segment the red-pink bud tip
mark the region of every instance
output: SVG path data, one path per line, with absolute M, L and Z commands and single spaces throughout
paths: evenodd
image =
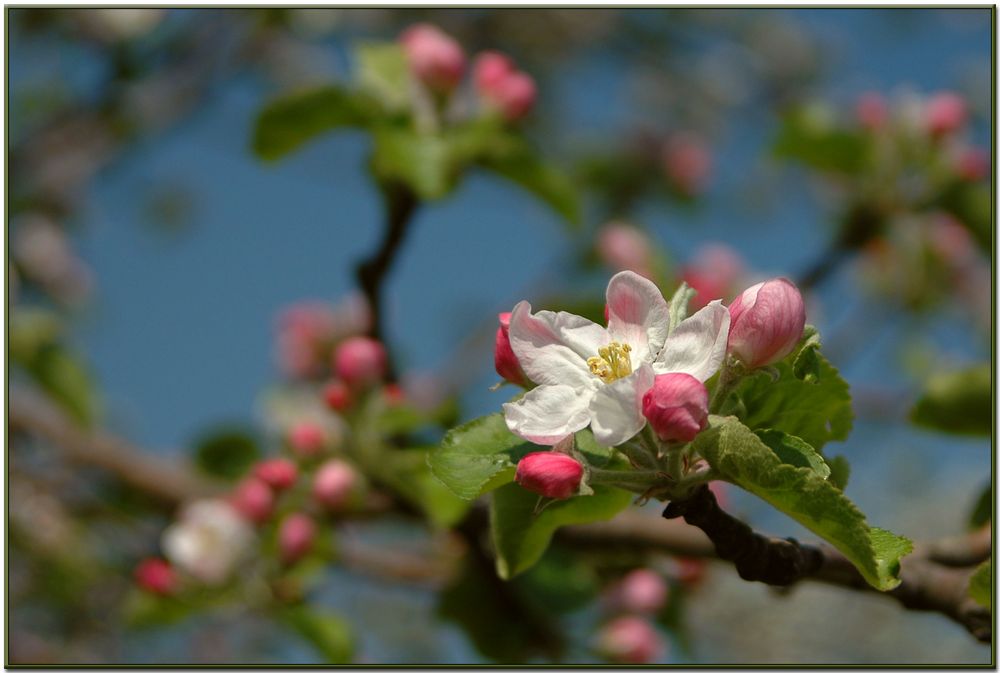
M 263 482 L 275 490 L 283 490 L 291 487 L 297 478 L 298 472 L 296 465 L 292 461 L 282 458 L 276 458 L 261 462 L 254 468 L 254 475 Z
M 967 108 L 964 98 L 953 92 L 942 92 L 934 95 L 927 101 L 925 109 L 925 122 L 929 133 L 933 136 L 938 137 L 950 134 L 958 130 L 965 124 L 968 114 Z
M 534 105 L 537 95 L 535 82 L 529 75 L 516 69 L 512 59 L 498 52 L 484 52 L 477 58 L 474 68 L 474 77 L 478 94 L 489 105 L 499 110 L 504 119 L 510 122 L 516 121 L 524 117 Z
M 325 385 L 322 392 L 324 401 L 328 408 L 337 412 L 343 412 L 350 408 L 353 400 L 350 389 L 344 382 L 334 378 Z
M 148 558 L 141 561 L 135 569 L 134 576 L 137 586 L 148 592 L 160 595 L 169 595 L 173 593 L 176 587 L 177 577 L 171 565 L 165 560 L 158 558 Z
M 628 664 L 648 664 L 662 657 L 666 649 L 664 642 L 654 627 L 644 619 L 636 616 L 626 615 L 612 620 L 601 629 L 598 640 L 598 649 L 607 658 L 617 663 Z
M 805 322 L 805 311 L 803 299 L 794 284 L 782 277 L 752 286 L 739 295 L 729 307 L 731 320 L 728 341 L 728 352 L 736 356 L 750 369 L 773 364 L 792 352 L 802 336 Z
M 400 40 L 407 57 L 410 68 L 414 75 L 430 89 L 443 93 L 449 92 L 460 83 L 465 67 L 465 55 L 461 47 L 455 40 L 433 25 L 422 23 L 411 26 L 402 33 Z
M 270 488 L 267 484 L 255 477 L 249 477 L 241 482 L 234 490 L 229 499 L 234 508 L 245 518 L 254 523 L 260 524 L 264 522 L 271 516 L 274 506 L 274 495 Z
M 293 513 L 282 521 L 278 535 L 279 548 L 282 562 L 288 565 L 293 564 L 311 551 L 316 535 L 316 524 L 310 517 L 302 513 Z
M 707 426 L 708 410 L 708 394 L 706 388 L 697 378 L 685 373 L 669 373 L 656 376 L 652 387 L 642 397 L 642 412 L 659 438 L 664 441 L 676 441 L 687 442 L 693 440 L 697 434 Z
M 377 382 L 384 376 L 386 367 L 386 353 L 381 343 L 374 339 L 359 336 L 347 339 L 339 345 L 334 354 L 334 370 L 338 377 L 351 386 L 356 387 L 371 385 Z
M 577 494 L 583 475 L 583 466 L 576 460 L 566 454 L 550 451 L 531 453 L 523 457 L 517 465 L 515 479 L 523 488 L 549 498 L 565 499 Z
M 326 434 L 321 426 L 312 422 L 300 422 L 292 427 L 289 431 L 287 439 L 288 443 L 296 455 L 303 458 L 313 457 L 321 453 L 326 445 Z
M 639 568 L 628 573 L 621 581 L 616 590 L 615 601 L 623 611 L 646 615 L 652 615 L 658 613 L 666 604 L 669 592 L 668 586 L 664 579 L 658 573 L 646 568 Z
M 321 466 L 314 477 L 312 491 L 316 500 L 326 507 L 332 510 L 341 510 L 349 505 L 356 491 L 358 483 L 358 475 L 354 468 L 344 460 L 332 459 Z
M 509 338 L 509 328 L 511 313 L 507 312 L 498 314 L 499 327 L 496 333 L 495 342 L 494 360 L 496 372 L 505 380 L 518 386 L 528 386 L 528 380 L 521 367 L 516 355 L 512 349 Z

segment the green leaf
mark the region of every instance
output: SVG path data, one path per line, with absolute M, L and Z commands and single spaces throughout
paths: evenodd
M 697 293 L 694 289 L 689 287 L 686 282 L 683 281 L 670 300 L 669 305 L 669 321 L 668 334 L 674 331 L 677 325 L 687 317 L 689 302 Z
M 823 171 L 854 175 L 869 161 L 871 146 L 864 135 L 838 128 L 813 110 L 802 109 L 785 116 L 773 147 L 773 152 L 777 157 L 795 160 L 813 168 Z
M 633 497 L 629 492 L 606 486 L 595 486 L 593 495 L 576 497 L 549 503 L 541 511 L 536 513 L 539 497 L 515 484 L 508 484 L 494 491 L 490 506 L 490 517 L 492 537 L 497 556 L 496 563 L 497 572 L 502 579 L 510 579 L 534 565 L 543 554 L 556 530 L 562 526 L 608 520 L 630 504 Z
M 123 621 L 128 627 L 138 629 L 154 627 L 161 627 L 180 622 L 195 612 L 197 608 L 202 606 L 188 604 L 175 597 L 155 595 L 137 588 L 133 588 L 126 597 L 123 603 Z
M 991 561 L 987 560 L 980 565 L 971 577 L 969 583 L 969 596 L 977 603 L 992 610 L 991 606 L 993 593 L 992 588 L 992 580 Z
M 330 612 L 320 612 L 304 605 L 295 605 L 286 608 L 279 613 L 281 620 L 307 641 L 320 653 L 327 664 L 347 664 L 351 662 L 354 646 L 350 624 L 340 616 Z
M 754 433 L 778 456 L 782 463 L 812 470 L 821 478 L 826 479 L 830 476 L 831 470 L 821 455 L 816 452 L 813 448 L 799 438 L 776 430 L 758 430 Z
M 991 386 L 991 366 L 985 363 L 967 369 L 937 374 L 929 380 L 922 395 L 911 412 L 911 420 L 917 425 L 931 429 L 956 434 L 989 436 L 993 425 L 992 415 L 993 409 Z
M 409 70 L 406 55 L 397 43 L 383 43 L 362 44 L 356 47 L 354 55 L 356 60 L 356 76 L 359 87 L 373 96 L 387 111 L 401 111 L 409 106 L 410 87 Z
M 828 480 L 842 491 L 846 490 L 850 474 L 850 466 L 848 460 L 842 454 L 825 459 L 830 469 L 830 475 Z
M 811 383 L 816 381 L 820 374 L 819 351 L 821 340 L 818 330 L 813 325 L 805 325 L 803 337 L 792 359 L 792 368 L 794 376 L 799 379 Z
M 819 451 L 828 441 L 846 439 L 852 427 L 853 415 L 848 384 L 841 378 L 838 371 L 817 351 L 813 379 L 806 381 L 796 378 L 787 359 L 775 365 L 780 375 L 776 382 L 767 372 L 758 372 L 750 375 L 737 386 L 737 395 L 742 400 L 745 410 L 740 419 L 751 429 L 775 429 L 798 437 Z
M 449 431 L 445 436 L 440 446 L 429 453 L 428 460 L 433 474 L 459 497 L 469 501 L 488 491 L 487 487 L 495 488 L 512 481 L 517 461 L 532 450 L 532 446 L 508 430 L 502 414 L 496 413 L 475 419 Z
M 399 182 L 405 185 L 422 200 L 435 200 L 446 196 L 456 185 L 460 169 L 455 153 L 446 136 L 433 134 L 423 134 L 409 128 L 386 126 L 374 130 L 374 144 L 370 167 L 378 180 L 386 182 Z
M 366 465 L 377 479 L 388 486 L 405 499 L 422 509 L 434 525 L 441 527 L 449 527 L 462 519 L 469 507 L 469 503 L 455 495 L 450 488 L 435 477 L 427 463 L 430 450 L 421 448 L 414 448 L 386 452 L 380 457 L 378 465 Z
M 8 351 L 11 358 L 28 367 L 38 353 L 45 347 L 56 344 L 62 332 L 62 324 L 59 318 L 54 312 L 44 309 L 19 307 L 11 312 L 10 321 L 8 327 Z
M 252 431 L 240 425 L 225 425 L 217 427 L 198 438 L 194 445 L 194 458 L 196 467 L 207 475 L 229 480 L 235 480 L 247 472 L 253 463 L 259 459 L 261 452 L 256 438 Z
M 99 412 L 100 402 L 89 375 L 82 362 L 73 354 L 59 345 L 48 345 L 37 352 L 28 366 L 29 371 L 38 383 L 71 418 L 84 427 L 92 426 Z
M 987 483 L 977 499 L 968 517 L 968 528 L 971 530 L 977 530 L 991 520 L 994 500 L 992 488 L 991 484 Z
M 370 105 L 362 97 L 335 86 L 328 85 L 282 97 L 267 104 L 258 116 L 254 128 L 252 145 L 254 153 L 260 158 L 269 161 L 277 160 L 294 151 L 309 141 L 330 130 L 347 127 L 361 127 L 367 124 L 372 114 Z
M 711 416 L 711 428 L 697 437 L 693 447 L 727 479 L 769 503 L 830 543 L 855 565 L 866 580 L 875 588 L 885 591 L 898 585 L 899 559 L 913 549 L 910 541 L 883 530 L 869 527 L 864 516 L 850 500 L 835 486 L 811 469 L 786 464 L 748 428 L 735 419 Z

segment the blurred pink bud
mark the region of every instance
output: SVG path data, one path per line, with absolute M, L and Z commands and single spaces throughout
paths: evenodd
M 690 301 L 690 310 L 694 311 L 704 307 L 711 301 L 717 299 L 727 299 L 737 291 L 738 285 L 746 270 L 741 256 L 728 246 L 717 242 L 701 247 L 689 265 L 683 268 L 682 279 L 697 293 Z
M 313 494 L 317 501 L 332 510 L 340 510 L 349 504 L 356 490 L 358 483 L 358 476 L 354 468 L 344 460 L 334 459 L 323 464 L 316 473 L 313 482 Z
M 882 128 L 885 124 L 888 118 L 888 107 L 884 98 L 880 93 L 874 92 L 869 92 L 860 96 L 856 103 L 855 112 L 856 117 L 860 125 L 871 132 Z
M 955 160 L 955 168 L 956 172 L 961 179 L 971 182 L 982 180 L 990 175 L 991 163 L 990 153 L 983 148 L 973 147 L 968 147 L 959 152 Z
M 350 386 L 365 386 L 373 384 L 380 380 L 385 373 L 386 365 L 386 353 L 381 343 L 368 337 L 359 336 L 347 339 L 338 346 L 334 355 L 334 369 L 337 375 Z
M 566 454 L 550 451 L 531 453 L 523 457 L 517 465 L 515 479 L 523 488 L 546 497 L 561 499 L 569 498 L 577 493 L 583 476 L 583 466 L 576 460 Z
M 614 619 L 601 629 L 598 640 L 598 648 L 602 655 L 615 662 L 626 664 L 647 664 L 665 655 L 665 644 L 656 630 L 650 623 L 639 617 L 628 615 Z
M 298 472 L 296 465 L 292 461 L 282 458 L 275 458 L 258 463 L 254 470 L 254 475 L 263 482 L 275 490 L 283 490 L 291 487 L 297 478 Z
M 286 375 L 292 378 L 305 378 L 319 374 L 325 364 L 321 357 L 324 347 L 333 337 L 336 331 L 337 319 L 333 308 L 326 304 L 316 301 L 308 301 L 295 304 L 282 311 L 278 318 L 277 352 L 279 366 Z
M 299 457 L 306 458 L 318 455 L 323 449 L 326 443 L 326 434 L 321 426 L 312 422 L 304 421 L 295 425 L 289 430 L 287 440 L 293 451 Z
M 230 496 L 230 502 L 237 511 L 248 520 L 258 524 L 264 523 L 271 515 L 274 507 L 274 496 L 269 486 L 253 476 L 241 482 L 234 490 Z
M 697 434 L 707 426 L 708 408 L 708 394 L 706 388 L 697 378 L 685 373 L 668 373 L 655 376 L 653 386 L 642 396 L 642 412 L 661 441 L 676 441 L 687 442 L 693 440 Z
M 431 89 L 438 92 L 447 93 L 456 87 L 461 80 L 465 67 L 465 56 L 461 47 L 455 40 L 433 25 L 421 23 L 410 27 L 403 32 L 400 39 L 407 57 L 411 70 L 418 79 Z
M 484 51 L 477 56 L 474 66 L 474 79 L 477 90 L 480 95 L 487 96 L 498 88 L 505 78 L 516 70 L 514 63 L 507 55 L 496 51 Z
M 769 365 L 783 358 L 793 350 L 802 336 L 805 320 L 805 310 L 802 297 L 795 285 L 786 279 L 778 278 L 757 284 L 745 290 L 729 307 L 731 320 L 728 341 L 728 351 L 739 358 L 747 367 L 754 368 Z
M 603 262 L 612 269 L 616 271 L 630 270 L 648 278 L 652 277 L 652 243 L 645 233 L 636 227 L 618 222 L 612 222 L 603 226 L 598 234 L 597 243 L 597 251 Z
M 706 187 L 712 171 L 712 156 L 702 140 L 690 134 L 679 134 L 670 139 L 663 148 L 663 161 L 664 169 L 669 180 L 682 193 L 691 196 L 701 193 Z
M 158 558 L 146 558 L 139 563 L 134 572 L 134 577 L 137 585 L 143 590 L 160 595 L 169 595 L 175 590 L 177 578 L 172 566 L 165 560 Z
M 534 106 L 537 96 L 537 91 L 535 83 L 532 77 L 521 71 L 517 71 L 503 78 L 488 97 L 499 109 L 506 120 L 510 122 L 518 121 L 527 115 Z
M 301 513 L 293 513 L 282 521 L 278 535 L 278 540 L 281 559 L 287 565 L 293 564 L 311 551 L 316 535 L 316 524 L 308 515 Z
M 622 609 L 626 611 L 640 614 L 651 615 L 660 611 L 666 604 L 669 590 L 665 581 L 658 573 L 646 568 L 639 568 L 629 573 L 622 579 L 617 591 L 617 601 Z
M 527 386 L 529 382 L 519 363 L 517 358 L 512 349 L 509 338 L 509 328 L 511 312 L 497 314 L 500 325 L 496 333 L 494 359 L 496 372 L 505 380 L 518 386 Z
M 975 249 L 973 240 L 966 227 L 953 217 L 946 214 L 942 214 L 930 220 L 929 239 L 931 247 L 943 260 L 957 267 L 961 267 L 969 263 Z
M 342 412 L 348 409 L 353 402 L 351 392 L 346 384 L 338 379 L 335 379 L 328 382 L 323 389 L 323 399 L 328 408 L 338 412 Z
M 934 95 L 927 101 L 925 109 L 925 123 L 930 135 L 937 137 L 949 134 L 956 131 L 964 125 L 967 119 L 967 108 L 964 98 L 953 92 L 941 92 Z
M 687 586 L 692 588 L 700 584 L 704 579 L 707 569 L 707 563 L 704 559 L 694 558 L 680 557 L 675 560 L 675 573 L 678 581 Z

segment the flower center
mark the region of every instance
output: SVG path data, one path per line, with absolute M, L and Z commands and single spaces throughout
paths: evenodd
M 630 357 L 631 347 L 627 344 L 623 344 L 613 341 L 606 346 L 599 349 L 598 356 L 588 358 L 587 363 L 592 373 L 606 383 L 610 383 L 632 373 L 632 367 Z

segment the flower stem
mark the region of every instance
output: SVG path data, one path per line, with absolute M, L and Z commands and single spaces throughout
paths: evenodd
M 665 475 L 659 470 L 608 470 L 590 467 L 588 471 L 588 484 L 593 485 L 604 485 L 613 486 L 638 493 L 644 493 L 655 483 L 662 480 Z

